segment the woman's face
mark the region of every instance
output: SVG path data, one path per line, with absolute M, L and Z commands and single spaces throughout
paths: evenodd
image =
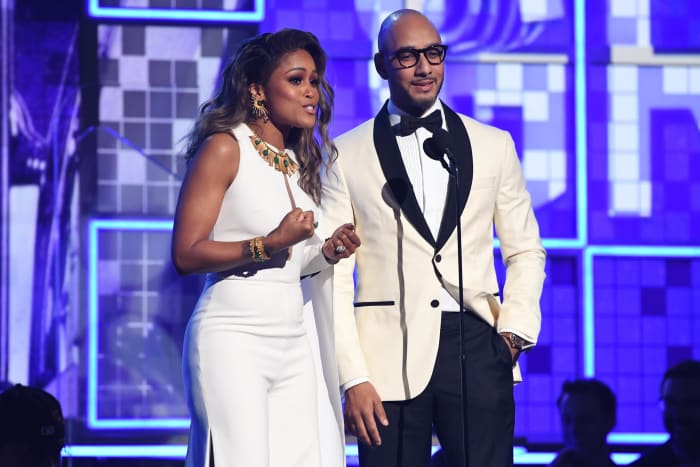
M 262 91 L 262 96 L 265 100 L 271 122 L 285 133 L 292 128 L 313 128 L 316 122 L 317 110 L 319 98 L 319 78 L 314 61 L 310 54 L 305 50 L 300 49 L 286 54 L 282 59 L 278 67 L 274 69 L 268 81 Z

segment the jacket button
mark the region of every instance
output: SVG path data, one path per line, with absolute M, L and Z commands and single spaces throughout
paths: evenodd
M 440 303 L 439 302 L 437 299 L 433 299 L 430 303 L 431 307 L 436 308 L 438 307 Z
M 439 253 L 437 256 L 436 254 L 435 261 L 439 263 L 440 261 L 441 263 L 441 256 Z

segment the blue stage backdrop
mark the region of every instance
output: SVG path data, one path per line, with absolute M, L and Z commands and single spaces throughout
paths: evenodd
M 405 6 L 422 10 L 436 23 L 449 47 L 443 99 L 457 110 L 510 131 L 518 149 L 548 253 L 547 278 L 542 301 L 543 325 L 539 345 L 522 360 L 525 382 L 515 388 L 517 406 L 516 435 L 525 442 L 557 442 L 561 436 L 555 401 L 565 379 L 597 376 L 614 388 L 620 405 L 613 442 L 658 442 L 665 438 L 657 403 L 661 374 L 670 365 L 684 358 L 700 358 L 700 129 L 700 6 L 689 0 L 404 1 L 262 0 L 161 1 L 92 0 L 85 2 L 97 25 L 95 55 L 100 98 L 92 103 L 99 117 L 81 133 L 95 135 L 93 152 L 81 155 L 94 161 L 80 176 L 96 180 L 75 191 L 84 201 L 71 212 L 77 230 L 61 229 L 65 244 L 77 245 L 65 236 L 75 233 L 84 247 L 75 247 L 73 263 L 80 266 L 72 278 L 84 286 L 62 308 L 70 336 L 46 341 L 80 369 L 71 380 L 84 397 L 73 398 L 71 416 L 87 425 L 86 433 L 99 438 L 103 429 L 118 430 L 125 440 L 142 428 L 157 428 L 171 444 L 180 442 L 188 424 L 180 372 L 180 353 L 183 330 L 200 288 L 201 278 L 179 278 L 169 263 L 169 228 L 185 167 L 181 139 L 190 127 L 198 106 L 211 95 L 219 72 L 243 37 L 290 26 L 315 32 L 330 57 L 328 76 L 337 93 L 332 133 L 336 135 L 373 116 L 388 96 L 386 85 L 376 75 L 372 62 L 379 22 L 388 12 Z M 45 96 L 27 80 L 13 85 L 31 108 L 38 108 Z M 49 227 L 38 213 L 31 227 L 37 257 Z M 32 277 L 41 277 L 43 262 L 37 260 Z M 76 136 L 63 127 L 62 144 Z M 20 375 L 39 378 L 33 365 Z M 64 68 L 74 82 L 77 71 L 68 64 Z M 53 368 L 52 379 L 62 379 L 62 368 Z M 48 187 L 60 196 L 59 185 Z

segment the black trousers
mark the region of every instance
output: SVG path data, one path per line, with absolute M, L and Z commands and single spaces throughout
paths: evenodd
M 383 444 L 377 447 L 359 446 L 360 467 L 428 467 L 430 460 L 432 433 L 434 428 L 450 467 L 465 467 L 463 449 L 462 418 L 459 359 L 460 354 L 459 327 L 460 313 L 443 312 L 438 353 L 433 373 L 425 390 L 412 400 L 383 402 L 389 421 L 389 427 L 378 425 Z M 513 463 L 514 410 L 512 366 L 509 348 L 494 328 L 473 313 L 465 315 L 464 338 L 466 349 L 468 412 L 467 426 L 469 467 L 511 467 Z

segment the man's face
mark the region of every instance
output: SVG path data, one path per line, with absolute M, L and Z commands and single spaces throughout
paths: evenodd
M 598 452 L 605 448 L 607 435 L 613 428 L 614 420 L 610 414 L 604 413 L 597 398 L 593 394 L 583 393 L 565 394 L 560 405 L 560 413 L 565 447 L 576 451 L 587 452 Z
M 700 382 L 696 378 L 678 377 L 672 377 L 664 382 L 661 395 L 664 424 L 674 444 L 683 450 L 690 450 L 695 451 L 699 449 L 697 445 L 700 438 L 700 393 L 698 389 Z
M 419 54 L 416 65 L 408 68 L 403 68 L 395 53 L 409 49 L 424 49 L 434 45 L 441 45 L 440 35 L 426 18 L 417 14 L 407 14 L 397 20 L 386 34 L 380 46 L 380 51 L 375 57 L 375 65 L 380 76 L 387 79 L 392 100 L 399 108 L 416 116 L 420 116 L 434 104 L 442 86 L 444 73 L 444 62 L 437 64 L 431 64 L 423 53 Z

